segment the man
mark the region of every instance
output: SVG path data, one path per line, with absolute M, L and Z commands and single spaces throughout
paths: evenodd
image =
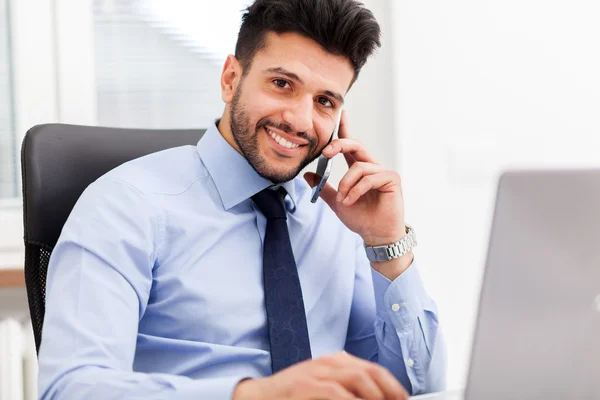
M 186 146 L 155 153 L 120 166 L 89 186 L 77 203 L 51 256 L 48 273 L 46 312 L 40 354 L 40 391 L 42 399 L 355 399 L 398 399 L 408 394 L 441 390 L 444 375 L 443 352 L 435 306 L 423 288 L 407 237 L 399 174 L 377 164 L 361 144 L 351 139 L 345 115 L 341 120 L 339 138 L 329 142 L 345 96 L 366 60 L 379 44 L 380 29 L 371 13 L 354 0 L 257 0 L 244 15 L 235 53 L 226 59 L 221 78 L 222 98 L 227 105 L 221 119 L 209 128 L 196 147 Z M 337 188 L 326 186 L 316 204 L 310 203 L 311 189 L 318 182 L 314 173 L 298 179 L 299 171 L 322 153 L 329 158 L 343 153 L 350 168 Z M 396 256 L 369 260 L 364 247 L 382 246 L 403 240 Z

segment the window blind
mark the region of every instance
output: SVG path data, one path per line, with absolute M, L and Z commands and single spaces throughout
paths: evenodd
M 203 43 L 203 39 L 185 34 L 174 19 L 152 11 L 156 1 L 148 0 L 131 1 L 97 0 L 93 3 L 95 43 L 95 59 L 97 94 L 97 117 L 100 125 L 122 127 L 147 128 L 203 128 L 222 114 L 224 107 L 220 97 L 220 78 L 224 57 L 208 49 Z M 181 15 L 188 13 L 211 13 L 212 2 L 193 2 L 177 1 L 168 4 L 170 14 Z M 232 7 L 232 18 L 239 19 L 239 7 Z

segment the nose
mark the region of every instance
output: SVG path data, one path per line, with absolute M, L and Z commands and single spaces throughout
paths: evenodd
M 313 127 L 313 122 L 312 118 L 313 110 L 313 103 L 312 98 L 306 98 L 295 103 L 293 107 L 287 109 L 283 114 L 283 118 L 287 124 L 289 124 L 295 132 L 309 132 Z

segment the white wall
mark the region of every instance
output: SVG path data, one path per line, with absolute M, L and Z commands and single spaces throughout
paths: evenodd
M 484 260 L 497 173 L 504 166 L 600 166 L 600 51 L 600 3 L 592 0 L 562 1 L 532 0 L 524 1 L 508 0 L 394 1 L 395 66 L 397 102 L 395 112 L 400 141 L 398 145 L 399 167 L 403 174 L 407 216 L 415 225 L 420 241 L 418 256 L 429 288 L 439 304 L 449 351 L 449 387 L 464 387 Z
M 374 13 L 382 29 L 382 46 L 375 55 L 371 57 L 363 68 L 358 79 L 350 91 L 345 102 L 345 111 L 347 112 L 350 131 L 352 137 L 362 142 L 375 159 L 381 164 L 391 168 L 398 167 L 398 155 L 396 151 L 396 145 L 398 138 L 394 117 L 395 94 L 392 83 L 396 77 L 392 61 L 394 49 L 392 30 L 392 22 L 390 13 L 391 7 L 391 0 L 366 0 L 362 2 Z M 336 186 L 347 170 L 346 161 L 340 155 L 333 164 L 330 182 Z M 314 167 L 309 170 L 314 171 Z

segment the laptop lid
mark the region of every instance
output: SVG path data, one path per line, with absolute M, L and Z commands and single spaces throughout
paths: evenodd
M 503 174 L 499 182 L 486 266 L 480 299 L 480 304 L 466 392 L 466 400 L 527 399 L 600 399 L 600 170 L 573 170 L 569 171 L 512 171 Z

